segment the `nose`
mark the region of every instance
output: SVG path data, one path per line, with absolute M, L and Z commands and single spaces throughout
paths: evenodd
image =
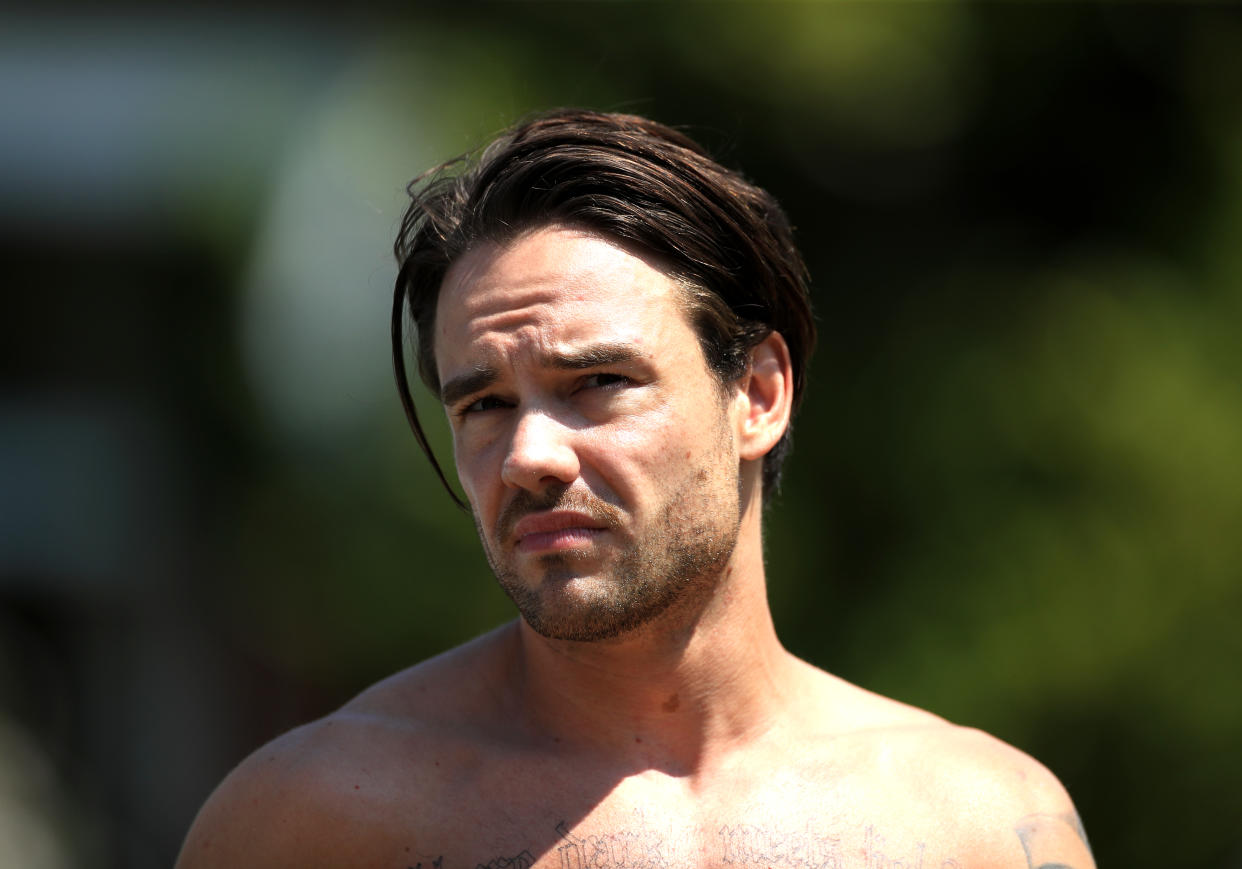
M 574 431 L 546 413 L 533 409 L 521 413 L 517 418 L 502 468 L 502 480 L 507 485 L 538 492 L 551 485 L 572 483 L 579 475 L 580 465 L 573 441 Z

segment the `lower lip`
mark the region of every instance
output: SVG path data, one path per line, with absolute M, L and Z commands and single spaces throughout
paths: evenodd
M 602 533 L 602 529 L 572 527 L 550 532 L 543 532 L 527 534 L 518 541 L 518 549 L 523 552 L 537 552 L 562 551 L 586 547 L 594 542 L 597 536 Z

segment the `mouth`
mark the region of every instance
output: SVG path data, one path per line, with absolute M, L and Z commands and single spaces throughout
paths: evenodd
M 609 530 L 607 524 L 587 514 L 575 511 L 548 511 L 528 515 L 519 521 L 513 529 L 512 539 L 516 550 L 521 553 L 556 552 L 577 549 L 589 546 L 601 535 Z

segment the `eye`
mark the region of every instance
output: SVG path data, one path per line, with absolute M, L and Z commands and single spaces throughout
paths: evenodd
M 458 411 L 458 416 L 462 416 L 494 410 L 502 409 L 508 406 L 508 403 L 498 397 L 490 395 L 485 395 L 468 404 L 461 406 Z
M 605 372 L 592 374 L 583 378 L 581 382 L 581 388 L 591 389 L 594 388 L 610 388 L 627 385 L 632 383 L 631 379 L 623 375 Z

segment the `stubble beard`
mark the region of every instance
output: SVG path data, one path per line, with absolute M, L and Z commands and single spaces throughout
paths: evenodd
M 508 512 L 524 515 L 534 510 L 563 509 L 586 513 L 609 525 L 609 534 L 622 540 L 612 560 L 601 564 L 598 556 L 552 553 L 537 558 L 538 579 L 533 582 L 520 577 L 511 562 L 497 556 L 479 529 L 486 556 L 499 583 L 529 626 L 541 635 L 552 639 L 593 642 L 619 637 L 648 624 L 676 605 L 689 608 L 708 599 L 714 592 L 736 546 L 740 527 L 740 493 L 735 470 L 732 480 L 726 478 L 727 463 L 700 467 L 675 486 L 651 527 L 626 533 L 617 508 L 559 486 L 540 495 L 519 492 Z

